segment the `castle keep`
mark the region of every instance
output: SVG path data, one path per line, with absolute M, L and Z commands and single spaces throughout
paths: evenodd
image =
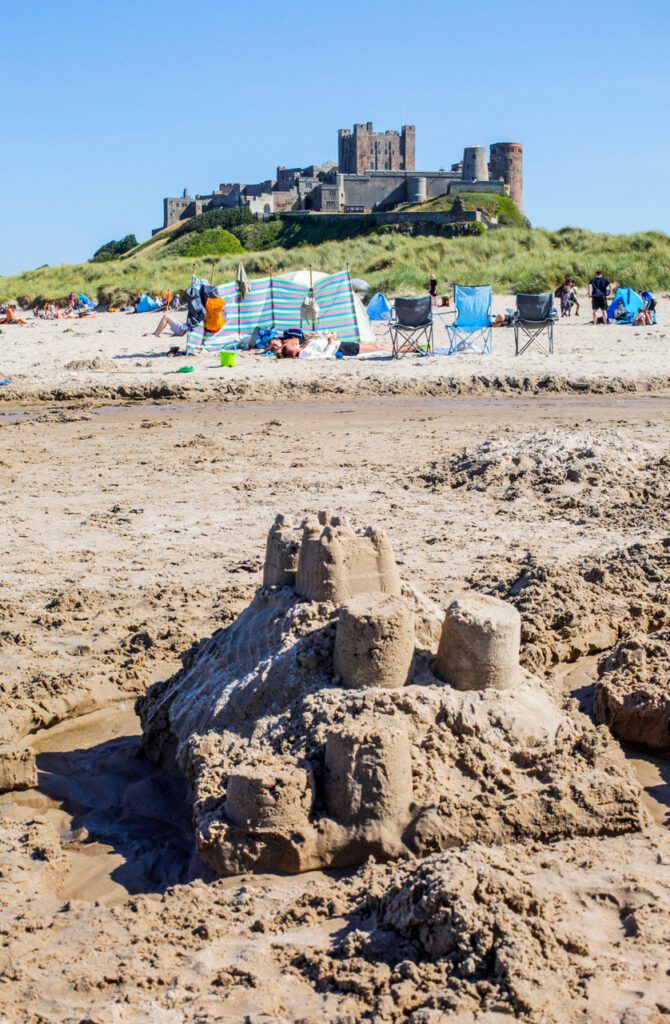
M 375 134 L 372 122 L 354 125 L 353 131 L 346 129 L 338 130 L 338 165 L 340 173 L 359 175 L 371 171 L 413 171 L 415 166 L 415 126 L 403 126 L 400 132 L 390 131 Z
M 460 162 L 451 165 L 450 170 L 422 171 L 415 168 L 415 126 L 405 124 L 400 131 L 375 132 L 371 121 L 338 131 L 338 162 L 290 168 L 278 165 L 275 178 L 252 184 L 223 182 L 211 194 L 191 196 L 185 188 L 181 196 L 164 198 L 163 228 L 212 209 L 246 206 L 260 218 L 287 212 L 355 213 L 390 210 L 404 203 L 419 203 L 442 195 L 477 191 L 510 196 L 523 212 L 523 149 L 519 143 L 493 143 L 488 157 L 485 147 L 467 147 Z

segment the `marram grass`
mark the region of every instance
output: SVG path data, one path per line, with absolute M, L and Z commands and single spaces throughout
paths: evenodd
M 670 237 L 657 231 L 627 235 L 597 234 L 573 227 L 551 232 L 541 229 L 507 228 L 477 236 L 448 239 L 434 236 L 368 235 L 287 249 L 278 248 L 221 257 L 216 264 L 215 279 L 218 283 L 233 279 L 240 258 L 252 277 L 308 267 L 329 273 L 348 267 L 353 277 L 365 278 L 373 288 L 394 294 L 424 292 L 431 272 L 436 274 L 441 292 L 453 284 L 492 284 L 496 293 L 553 290 L 567 274 L 584 286 L 597 268 L 602 270 L 612 281 L 635 289 L 670 290 Z M 123 304 L 144 292 L 183 291 L 189 284 L 194 258 L 176 255 L 172 246 L 165 245 L 112 261 L 45 267 L 0 279 L 0 300 L 17 300 L 25 306 L 41 300 L 64 300 L 71 291 L 84 291 L 102 303 Z M 209 257 L 198 260 L 195 268 L 200 275 L 210 277 L 213 263 Z

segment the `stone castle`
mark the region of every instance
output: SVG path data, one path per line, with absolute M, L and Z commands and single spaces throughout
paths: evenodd
M 509 195 L 523 212 L 523 149 L 519 143 L 496 143 L 491 145 L 488 157 L 484 147 L 467 147 L 460 162 L 451 165 L 450 170 L 420 171 L 415 166 L 416 129 L 413 125 L 403 125 L 400 131 L 375 132 L 371 121 L 338 131 L 338 161 L 300 168 L 277 166 L 276 177 L 257 183 L 222 183 L 211 194 L 191 196 L 185 188 L 181 197 L 165 197 L 163 228 L 212 209 L 246 206 L 261 219 L 276 213 L 319 213 L 340 214 L 390 210 L 404 203 L 419 203 L 439 196 L 467 190 Z

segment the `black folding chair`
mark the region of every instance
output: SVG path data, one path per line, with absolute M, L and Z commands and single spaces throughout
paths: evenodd
M 434 355 L 432 297 L 428 295 L 423 297 L 409 298 L 395 298 L 393 314 L 389 322 L 389 329 L 392 340 L 392 356 L 397 359 L 411 352 L 424 355 Z
M 515 347 L 515 354 L 520 355 L 536 342 L 540 348 L 548 354 L 553 354 L 554 349 L 553 342 L 554 325 L 557 315 L 553 294 L 549 292 L 540 294 L 520 294 L 516 295 L 517 307 L 514 323 Z M 547 335 L 546 344 L 542 336 L 545 331 Z

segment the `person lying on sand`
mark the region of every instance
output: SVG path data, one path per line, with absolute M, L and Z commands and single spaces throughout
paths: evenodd
M 8 324 L 26 325 L 26 320 L 17 317 L 16 312 L 16 304 L 8 304 L 5 308 L 5 314 L 4 319 L 0 320 L 0 324 Z

